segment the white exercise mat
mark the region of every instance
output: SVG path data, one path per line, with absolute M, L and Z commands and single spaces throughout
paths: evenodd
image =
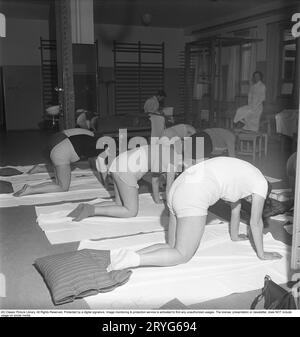
M 108 250 L 129 247 L 135 246 L 138 247 L 143 247 L 151 243 L 155 243 L 166 242 L 167 232 L 167 226 L 164 231 L 160 231 L 147 233 L 139 233 L 130 235 L 126 235 L 122 237 L 108 238 L 104 238 L 88 240 L 82 240 L 79 245 L 79 249 L 84 249 L 85 247 L 89 247 L 89 249 L 97 249 Z M 217 241 L 222 242 L 224 241 L 224 237 L 220 236 L 219 230 L 216 234 L 214 231 L 210 231 L 205 234 L 206 239 L 204 244 L 207 246 L 211 244 L 216 244 Z M 208 211 L 207 221 L 207 225 L 223 224 L 227 224 L 229 223 L 214 214 Z M 228 231 L 228 225 L 227 228 L 223 227 L 226 234 Z M 127 223 L 126 226 L 130 226 Z
M 12 207 L 28 205 L 35 205 L 53 203 L 61 202 L 65 201 L 82 200 L 86 200 L 101 197 L 110 197 L 110 192 L 105 189 L 99 184 L 98 188 L 88 189 L 84 189 L 84 187 L 78 189 L 78 187 L 65 192 L 48 193 L 31 195 L 20 197 L 15 197 L 11 194 L 0 194 L 0 208 L 5 207 Z
M 137 217 L 131 218 L 117 218 L 96 216 L 85 219 L 79 222 L 74 222 L 71 218 L 67 216 L 79 203 L 67 203 L 51 206 L 44 206 L 36 207 L 37 220 L 39 225 L 46 235 L 51 244 L 79 241 L 86 239 L 104 238 L 108 238 L 147 232 L 159 231 L 163 231 L 168 223 L 168 211 L 163 204 L 155 204 L 150 194 L 141 194 L 139 197 L 139 211 Z M 90 203 L 94 203 L 105 200 L 95 200 Z
M 71 182 L 69 191 L 65 192 L 61 192 L 38 194 L 19 197 L 14 197 L 13 193 L 7 194 L 0 194 L 0 207 L 12 207 L 24 205 L 35 205 L 65 201 L 82 200 L 91 199 L 99 197 L 107 197 L 111 195 L 98 180 L 90 168 L 86 169 L 76 168 L 71 172 Z M 13 187 L 14 192 L 18 191 L 26 184 L 27 184 L 32 186 L 52 181 L 48 173 L 39 173 L 29 174 L 23 173 L 25 174 L 8 177 L 1 177 L 0 180 L 3 180 L 11 182 Z M 16 168 L 26 172 L 33 166 L 17 166 Z
M 75 172 L 71 174 L 71 177 L 70 190 L 89 189 L 96 189 L 103 186 L 92 172 L 89 174 L 75 173 Z M 18 191 L 19 190 L 26 184 L 32 186 L 34 186 L 43 183 L 47 183 L 52 181 L 49 175 L 45 177 L 36 177 L 36 175 L 32 175 L 32 177 L 29 176 L 26 180 L 26 182 L 22 181 L 18 181 L 12 182 L 12 184 L 14 192 Z
M 0 176 L 0 180 L 8 181 L 12 183 L 13 184 L 29 184 L 41 181 L 48 180 L 55 175 L 54 174 L 53 172 L 47 173 L 49 172 L 42 172 L 40 173 L 36 173 L 32 174 L 24 173 L 19 175 L 9 176 Z M 71 173 L 72 177 L 89 177 L 94 176 L 94 174 L 90 168 L 84 169 L 79 168 L 75 168 Z M 23 165 L 22 168 L 21 172 L 27 172 L 31 167 L 32 169 L 32 165 L 30 166 L 26 166 L 26 170 Z M 12 167 L 17 169 L 19 168 L 17 165 L 16 167 Z
M 188 263 L 171 267 L 150 267 L 133 269 L 133 273 L 128 283 L 109 293 L 100 294 L 85 298 L 91 309 L 157 309 L 175 297 L 185 305 L 189 305 L 222 297 L 235 293 L 249 291 L 262 288 L 266 273 L 277 283 L 284 283 L 288 281 L 290 254 L 289 248 L 281 242 L 274 240 L 270 233 L 264 236 L 264 245 L 265 251 L 276 251 L 283 255 L 282 260 L 264 261 L 258 259 L 249 241 L 231 242 L 227 223 L 220 224 L 207 226 L 199 248 L 194 256 Z M 155 243 L 164 242 L 164 236 L 160 233 L 151 234 L 128 237 L 127 241 L 123 238 L 105 242 L 88 241 L 82 242 L 78 248 L 102 249 L 116 248 L 120 246 L 138 249 Z M 246 232 L 246 225 L 241 224 L 241 232 Z
M 13 168 L 18 170 L 24 173 L 29 171 L 33 166 L 36 166 L 34 165 L 22 165 L 24 166 L 16 165 L 18 166 L 11 165 L 7 165 L 5 166 L 1 166 L 0 169 L 7 168 Z M 35 164 L 38 165 L 44 165 L 44 163 L 38 163 L 40 164 Z

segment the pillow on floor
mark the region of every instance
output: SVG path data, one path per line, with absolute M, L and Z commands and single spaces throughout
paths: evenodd
M 10 182 L 0 180 L 0 194 L 9 194 L 14 192 L 12 185 Z
M 14 168 L 8 167 L 4 167 L 6 168 L 0 168 L 0 176 L 9 176 L 20 175 L 24 173 Z
M 120 270 L 107 272 L 106 269 L 110 263 L 110 251 L 104 250 L 95 250 L 85 249 L 83 250 L 75 251 L 38 258 L 34 263 L 36 267 L 42 275 L 51 293 L 54 304 L 57 305 L 74 301 L 75 299 L 97 294 L 98 293 L 111 291 L 127 282 L 129 279 L 132 271 L 128 270 Z

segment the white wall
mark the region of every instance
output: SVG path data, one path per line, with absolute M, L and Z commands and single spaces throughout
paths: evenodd
M 0 38 L 0 65 L 40 65 L 40 52 L 39 48 L 40 42 L 40 37 L 47 39 L 49 36 L 48 20 L 28 20 L 7 18 L 7 23 L 6 38 Z
M 41 63 L 41 59 L 39 47 L 40 45 L 40 37 L 49 38 L 48 20 L 28 20 L 7 18 L 7 26 L 6 37 L 0 40 L 0 66 L 3 66 L 4 85 L 5 87 L 6 126 L 8 130 L 38 129 L 38 123 L 42 121 L 43 116 L 42 99 L 42 88 L 40 67 Z

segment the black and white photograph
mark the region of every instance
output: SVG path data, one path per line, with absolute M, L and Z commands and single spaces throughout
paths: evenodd
M 298 138 L 300 78 L 300 2 L 295 0 L 0 0 L 0 316 L 96 316 L 155 317 L 253 316 L 300 317 L 300 142 Z M 180 325 L 163 322 L 148 326 L 151 332 L 199 332 L 199 325 L 182 319 Z M 102 325 L 102 332 L 123 332 L 134 334 L 143 327 L 110 323 Z

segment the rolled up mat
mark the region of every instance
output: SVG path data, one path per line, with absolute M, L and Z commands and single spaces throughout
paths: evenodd
M 14 192 L 12 185 L 10 182 L 0 180 L 0 194 L 9 194 Z
M 127 282 L 131 275 L 132 271 L 128 270 L 111 271 L 107 272 L 107 268 L 110 263 L 110 251 L 106 250 L 100 250 L 84 249 L 79 251 L 73 251 L 39 258 L 33 263 L 42 275 L 51 293 L 54 304 L 58 305 L 74 301 L 76 299 L 97 294 L 111 291 Z
M 10 167 L 3 167 L 5 168 L 0 168 L 0 176 L 11 176 L 20 175 L 24 173 L 14 168 Z

